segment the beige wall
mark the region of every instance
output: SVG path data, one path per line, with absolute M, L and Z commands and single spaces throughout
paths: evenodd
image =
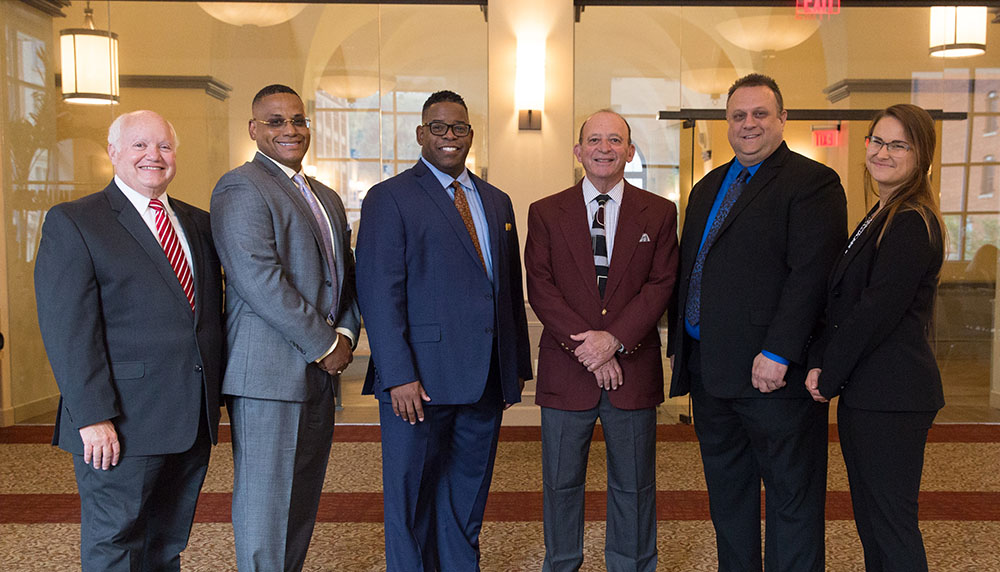
M 527 230 L 526 221 L 528 205 L 537 199 L 562 190 L 572 185 L 574 160 L 572 149 L 574 141 L 573 92 L 573 0 L 555 0 L 544 2 L 533 0 L 495 0 L 489 3 L 489 145 L 490 162 L 489 181 L 510 195 L 516 212 L 519 235 L 522 247 Z M 519 131 L 518 114 L 514 106 L 513 81 L 516 71 L 517 34 L 526 32 L 542 33 L 546 38 L 545 107 L 540 131 Z
M 927 9 L 886 9 L 874 17 L 856 17 L 858 9 L 846 9 L 801 46 L 766 58 L 734 47 L 720 37 L 714 26 L 720 19 L 742 15 L 750 9 L 588 7 L 575 24 L 573 0 L 491 0 L 488 5 L 488 23 L 476 8 L 467 6 L 459 23 L 435 29 L 459 8 L 443 6 L 310 5 L 290 23 L 267 28 L 241 29 L 210 19 L 192 2 L 112 2 L 112 27 L 120 34 L 122 74 L 212 76 L 232 86 L 232 97 L 222 102 L 197 89 L 123 89 L 120 107 L 83 110 L 58 103 L 58 134 L 73 151 L 72 191 L 50 195 L 52 203 L 102 188 L 112 173 L 104 149 L 104 129 L 114 114 L 141 108 L 157 109 L 175 124 L 181 137 L 178 174 L 169 192 L 177 197 L 207 209 L 212 186 L 222 173 L 250 158 L 255 148 L 245 132 L 253 93 L 265 83 L 287 83 L 310 99 L 320 77 L 334 68 L 378 71 L 397 82 L 397 89 L 454 89 L 466 96 L 477 133 L 477 165 L 488 167 L 488 180 L 512 196 L 522 245 L 526 234 L 526 216 L 529 203 L 574 184 L 573 144 L 579 124 L 589 113 L 612 103 L 611 78 L 643 78 L 679 82 L 684 70 L 721 65 L 773 74 L 782 86 L 788 108 L 878 108 L 910 97 L 904 93 L 856 94 L 831 106 L 821 88 L 843 79 L 907 78 L 912 70 L 940 71 L 948 67 L 1000 66 L 1000 34 L 996 25 L 990 25 L 988 56 L 955 62 L 931 61 L 926 56 Z M 20 261 L 23 250 L 10 214 L 23 207 L 4 190 L 0 197 L 0 325 L 8 344 L 0 353 L 0 424 L 8 424 L 52 408 L 57 393 L 36 331 L 29 261 Z M 785 135 L 791 147 L 833 167 L 842 175 L 848 195 L 851 225 L 866 212 L 861 183 L 864 122 L 844 122 L 842 136 L 852 143 L 823 151 L 811 147 L 810 122 L 789 123 Z M 546 95 L 541 131 L 519 131 L 514 103 L 517 36 L 528 31 L 546 36 Z M 69 18 L 46 20 L 19 1 L 3 0 L 0 11 L 4 21 L 46 27 L 51 51 L 57 50 L 58 29 L 82 25 L 80 2 L 66 9 Z M 680 206 L 683 210 L 687 190 L 709 167 L 721 164 L 731 157 L 723 122 L 708 122 L 714 156 L 708 166 L 690 158 L 690 130 L 681 131 L 680 163 L 695 166 L 691 179 L 682 176 Z M 644 100 L 644 112 L 710 105 L 707 97 L 678 82 L 672 91 Z M 108 25 L 107 3 L 93 3 L 99 27 Z M 430 40 L 444 48 L 430 54 L 412 47 Z M 1000 405 L 1000 375 L 994 374 L 993 405 Z M 0 153 L 13 143 L 0 134 Z M 875 49 L 872 37 L 884 38 Z M 1000 341 L 993 352 L 1000 357 Z

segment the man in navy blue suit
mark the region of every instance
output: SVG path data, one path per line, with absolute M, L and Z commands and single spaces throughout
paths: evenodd
M 459 94 L 440 90 L 426 100 L 416 135 L 422 154 L 414 167 L 373 187 L 364 199 L 356 251 L 358 296 L 372 351 L 364 390 L 379 399 L 382 436 L 386 561 L 388 571 L 479 570 L 479 535 L 492 474 L 502 411 L 520 400 L 524 380 L 532 378 L 518 239 L 510 197 L 464 168 L 474 138 L 466 104 Z

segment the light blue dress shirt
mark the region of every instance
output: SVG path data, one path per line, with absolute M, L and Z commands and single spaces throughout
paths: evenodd
M 423 157 L 419 159 L 426 165 L 439 181 L 451 200 L 454 201 L 454 190 L 451 186 L 453 181 L 457 180 L 463 186 L 476 231 L 480 248 L 482 252 L 488 276 L 492 283 L 494 277 L 488 226 L 482 200 L 466 168 L 457 179 L 439 170 Z

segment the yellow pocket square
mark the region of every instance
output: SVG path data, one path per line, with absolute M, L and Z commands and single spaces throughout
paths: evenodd
M 505 223 L 505 231 L 510 231 L 512 227 L 512 224 L 510 223 Z

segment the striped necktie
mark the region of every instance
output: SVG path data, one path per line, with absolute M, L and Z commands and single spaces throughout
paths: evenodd
M 331 276 L 331 284 L 333 299 L 333 305 L 328 313 L 328 320 L 336 323 L 339 303 L 339 286 L 333 253 L 333 240 L 331 226 L 317 198 L 309 187 L 303 176 L 297 173 L 291 178 L 308 205 L 319 227 L 323 244 L 321 245 L 322 253 L 328 265 Z
M 598 204 L 598 208 L 595 214 L 591 227 L 591 235 L 598 289 L 601 296 L 603 299 L 609 270 L 609 258 L 607 248 L 605 221 L 605 203 L 611 198 L 606 194 L 598 194 L 594 199 Z
M 177 235 L 170 221 L 163 204 L 158 198 L 150 199 L 149 206 L 154 211 L 157 231 L 159 241 L 193 311 L 195 307 L 193 279 L 191 269 Z

